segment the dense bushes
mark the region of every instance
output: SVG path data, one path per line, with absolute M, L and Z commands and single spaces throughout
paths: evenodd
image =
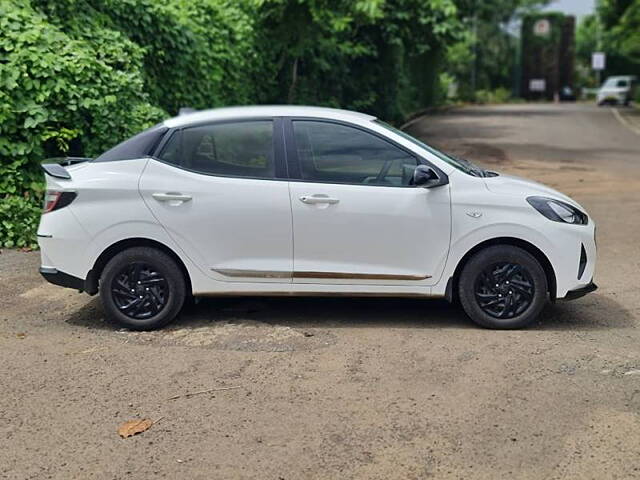
M 602 51 L 606 53 L 606 70 L 600 74 L 601 80 L 613 75 L 635 75 L 640 76 L 640 0 L 601 0 L 594 15 L 587 16 L 582 19 L 577 31 L 577 58 L 583 72 L 583 83 L 589 86 L 596 86 L 595 77 L 591 69 L 591 53 L 595 51 Z
M 32 246 L 44 186 L 38 166 L 43 158 L 68 155 L 93 156 L 134 133 L 172 114 L 184 105 L 199 108 L 251 103 L 295 103 L 318 104 L 368 111 L 392 121 L 401 121 L 407 114 L 433 101 L 444 43 L 454 37 L 459 25 L 454 0 L 205 0 L 34 0 L 4 0 L 0 1 L 0 241 L 0 246 Z
M 268 60 L 268 65 L 275 65 L 274 78 L 266 95 L 266 101 L 331 105 L 371 112 L 389 121 L 399 122 L 409 114 L 433 101 L 437 76 L 445 44 L 454 38 L 460 26 L 457 16 L 457 9 L 453 0 L 335 0 L 261 1 L 258 32 L 262 39 L 261 55 Z
M 21 247 L 30 248 L 35 247 L 35 236 L 38 224 L 39 217 L 41 210 L 41 206 L 28 192 L 23 196 L 12 195 L 4 197 L 0 203 L 0 237 L 2 240 L 2 245 L 8 247 Z
M 181 107 L 208 108 L 222 105 L 247 103 L 254 98 L 254 88 L 248 78 L 257 65 L 253 25 L 254 21 L 248 14 L 248 4 L 242 8 L 242 2 L 207 0 L 172 0 L 161 2 L 153 0 L 33 0 L 52 22 L 67 30 L 89 25 L 92 30 L 99 29 L 117 32 L 142 50 L 141 74 L 144 79 L 144 89 L 151 103 L 173 115 Z
M 508 102 L 511 98 L 511 92 L 504 88 L 498 88 L 494 90 L 477 90 L 475 93 L 475 99 L 476 103 L 483 104 L 497 104 L 504 103 Z
M 93 29 L 88 25 L 73 32 L 66 32 L 51 22 L 39 11 L 23 0 L 3 0 L 0 5 L 0 195 L 2 199 L 0 243 L 7 246 L 33 243 L 34 206 L 39 205 L 42 191 L 41 174 L 36 167 L 42 158 L 63 154 L 70 151 L 92 155 L 110 145 L 117 139 L 147 125 L 163 116 L 163 112 L 146 101 L 142 71 L 143 50 L 118 32 L 106 29 Z
M 451 57 L 445 47 L 461 38 L 470 12 L 476 12 L 476 2 L 465 0 L 197 0 L 0 0 L 0 241 L 0 245 L 33 245 L 33 234 L 42 195 L 42 175 L 37 166 L 42 159 L 54 156 L 93 156 L 143 128 L 174 114 L 183 106 L 202 108 L 251 103 L 290 103 L 326 105 L 365 111 L 395 123 L 439 99 L 441 82 L 444 62 Z M 516 5 L 535 0 L 499 0 L 512 11 Z
M 242 10 L 220 2 L 202 2 L 176 1 L 161 5 L 151 0 L 55 0 L 3 0 L 0 4 L 0 200 L 0 246 L 26 246 L 35 244 L 34 233 L 42 197 L 43 183 L 38 166 L 43 158 L 67 155 L 94 156 L 117 142 L 173 113 L 182 105 L 201 107 L 248 102 L 253 96 L 244 66 L 252 63 L 253 43 L 249 18 Z

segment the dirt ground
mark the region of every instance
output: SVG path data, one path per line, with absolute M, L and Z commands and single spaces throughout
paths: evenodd
M 640 172 L 640 137 L 608 108 L 524 104 L 455 110 L 415 121 L 409 130 L 431 143 L 499 170 L 533 178 L 565 191 L 584 205 L 598 224 L 599 263 L 595 280 L 601 289 L 585 298 L 548 307 L 539 324 L 522 331 L 487 331 L 472 325 L 458 308 L 439 301 L 395 299 L 246 298 L 204 301 L 186 312 L 178 322 L 159 332 L 135 333 L 106 325 L 98 299 L 47 284 L 38 276 L 39 254 L 4 250 L 0 258 L 0 479 L 123 479 L 127 478 L 252 479 L 385 479 L 640 478 Z M 121 422 L 145 417 L 157 422 L 147 432 L 123 440 L 116 432 Z

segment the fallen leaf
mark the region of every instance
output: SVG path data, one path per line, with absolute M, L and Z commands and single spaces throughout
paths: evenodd
M 118 429 L 118 433 L 122 438 L 126 438 L 143 432 L 147 430 L 152 426 L 154 422 L 149 419 L 142 419 L 140 420 L 132 420 L 128 421 L 121 425 Z

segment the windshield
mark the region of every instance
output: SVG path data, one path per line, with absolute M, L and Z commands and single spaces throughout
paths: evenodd
M 607 80 L 604 85 L 604 87 L 615 88 L 623 88 L 628 86 L 628 81 L 625 79 L 617 78 L 613 77 L 608 79 Z
M 426 144 L 405 132 L 394 127 L 377 119 L 373 122 L 399 135 L 420 147 L 426 150 L 455 168 L 473 176 L 482 177 L 489 176 L 489 172 L 485 171 L 480 167 L 467 160 L 443 153 Z

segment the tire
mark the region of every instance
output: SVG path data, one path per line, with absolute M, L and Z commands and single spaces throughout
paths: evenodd
M 458 284 L 460 301 L 466 314 L 476 323 L 486 328 L 499 329 L 515 329 L 524 327 L 536 320 L 548 301 L 548 287 L 545 273 L 541 265 L 531 254 L 520 248 L 509 245 L 498 245 L 486 248 L 475 254 L 464 266 Z
M 186 297 L 186 281 L 180 268 L 170 256 L 159 250 L 147 247 L 133 247 L 120 252 L 109 261 L 103 270 L 100 279 L 100 295 L 108 320 L 114 323 L 132 330 L 150 330 L 162 327 L 174 320 L 181 310 Z

